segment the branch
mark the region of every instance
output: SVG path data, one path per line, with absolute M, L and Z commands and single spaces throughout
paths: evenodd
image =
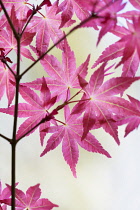
M 11 139 L 1 134 L 0 133 L 0 137 L 1 137 L 6 140 L 11 144 Z
M 12 194 L 11 205 L 12 203 L 12 210 L 15 210 L 15 192 L 16 194 L 15 190 L 16 176 L 16 138 L 17 128 L 18 112 L 19 93 L 19 89 L 20 79 L 19 75 L 20 73 L 20 55 L 21 57 L 20 50 L 20 45 L 21 37 L 19 34 L 16 38 L 17 42 L 17 69 L 15 77 L 16 83 L 16 88 L 15 101 L 14 116 L 13 131 L 13 135 L 11 144 L 12 154 L 12 163 L 11 178 Z
M 16 76 L 12 69 L 11 68 L 8 64 L 8 63 L 3 61 L 3 62 L 8 68 L 15 78 L 15 76 Z
M 47 54 L 55 47 L 66 38 L 73 32 L 78 28 L 80 27 L 91 19 L 93 18 L 97 18 L 99 17 L 95 14 L 92 14 L 91 16 L 86 19 L 76 26 L 74 27 L 60 39 L 53 45 L 44 53 L 34 62 L 20 75 L 21 77 L 25 74 L 38 62 Z
M 41 124 L 52 119 L 52 117 L 51 112 L 49 117 L 49 115 L 44 118 L 38 123 L 28 131 L 18 139 L 16 140 L 16 144 L 17 143 L 23 138 L 35 129 Z
M 36 14 L 36 11 L 33 11 L 31 15 L 28 19 L 28 20 L 25 25 L 23 29 L 22 30 L 21 34 L 20 35 L 22 36 L 26 28 L 35 14 Z
M 53 45 L 34 62 L 20 75 L 21 77 L 25 74 L 37 63 L 47 54 L 55 47 L 66 38 L 73 32 L 77 29 L 79 28 L 90 20 L 92 19 L 103 18 L 104 18 L 103 16 L 99 16 L 98 13 L 102 12 L 105 9 L 117 1 L 119 0 L 115 0 L 114 2 L 111 1 L 105 5 L 105 6 L 101 8 L 95 13 L 94 12 L 90 15 L 92 16 L 90 16 L 84 20 L 79 24 L 76 24 L 78 25 L 74 27 L 60 39 Z

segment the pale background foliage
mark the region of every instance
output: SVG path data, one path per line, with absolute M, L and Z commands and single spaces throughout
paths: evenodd
M 125 210 L 140 210 L 140 179 L 139 181 L 140 168 L 139 159 L 140 161 L 140 130 L 132 132 L 129 136 L 124 139 L 124 126 L 119 129 L 121 145 L 118 147 L 113 139 L 101 129 L 92 132 L 98 139 L 107 151 L 111 154 L 112 158 L 109 159 L 102 155 L 88 152 L 80 148 L 80 156 L 77 168 L 77 180 L 73 177 L 68 165 L 64 161 L 61 150 L 61 145 L 56 149 L 41 158 L 39 156 L 43 149 L 40 145 L 39 140 L 38 130 L 29 136 L 23 139 L 17 146 L 17 182 L 19 182 L 19 188 L 25 191 L 30 186 L 41 183 L 42 197 L 46 197 L 60 206 L 58 210 Z M 69 43 L 76 56 L 78 66 L 84 61 L 89 53 L 92 53 L 89 69 L 105 47 L 114 42 L 114 37 L 108 34 L 103 39 L 97 49 L 96 48 L 97 32 L 91 29 L 79 29 L 68 38 Z M 10 183 L 10 145 L 2 139 L 0 139 L 0 178 L 3 183 Z M 12 122 L 13 120 L 11 116 L 0 114 L 1 124 L 0 132 L 11 137 L 12 131 Z M 44 73 L 40 64 L 37 64 L 23 79 L 23 81 L 32 81 L 37 77 L 41 77 Z M 139 83 L 137 82 L 126 92 L 140 100 L 139 90 L 140 86 Z M 51 52 L 61 61 L 61 55 L 59 50 L 56 49 Z M 26 58 L 22 66 L 23 69 L 30 64 Z M 0 107 L 4 107 L 6 100 L 5 97 L 0 103 Z M 119 69 L 117 69 L 115 75 L 120 75 Z M 93 72 L 94 68 L 90 71 Z

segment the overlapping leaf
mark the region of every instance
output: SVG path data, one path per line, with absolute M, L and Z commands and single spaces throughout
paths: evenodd
M 17 53 L 17 42 L 13 33 L 9 25 L 10 24 L 6 24 L 6 29 L 3 29 L 0 34 L 0 41 L 1 47 L 5 49 L 5 53 L 9 53 L 10 51 L 15 50 Z M 32 57 L 30 50 L 25 47 L 26 46 L 27 46 L 32 42 L 33 38 L 35 35 L 35 33 L 28 32 L 24 32 L 24 33 L 21 39 L 20 44 L 21 51 L 21 55 L 25 56 L 25 57 L 34 61 L 33 55 Z M 11 14 L 10 18 L 14 24 L 16 21 L 15 28 L 17 31 L 18 32 L 22 32 L 23 22 L 22 23 L 17 19 L 14 7 L 12 7 Z
M 19 1 L 15 0 L 3 0 L 3 2 L 5 6 L 8 10 L 11 10 L 13 6 L 15 7 L 16 11 L 17 14 L 20 19 L 25 19 L 27 13 L 29 9 L 28 0 L 17 0 Z
M 42 119 L 45 119 L 43 123 L 40 124 L 40 130 L 44 129 L 44 127 L 49 127 L 51 119 L 53 119 L 53 114 L 49 113 L 49 111 L 48 111 L 51 106 L 53 106 L 56 101 L 56 97 L 54 97 L 52 98 L 49 90 L 46 83 L 45 79 L 43 79 L 42 84 L 40 97 L 32 90 L 29 88 L 21 85 L 20 88 L 20 93 L 23 98 L 27 103 L 19 103 L 18 116 L 21 117 L 28 117 L 20 126 L 17 135 L 17 139 L 18 139 L 23 136 L 28 132 L 30 133 L 26 134 L 28 135 L 34 131 L 36 129 L 32 130 L 31 129 L 32 129 L 39 123 L 40 123 Z M 12 115 L 14 114 L 14 108 L 15 106 L 14 105 L 6 109 L 3 109 L 5 108 L 0 109 L 1 112 L 6 113 Z M 43 140 L 44 138 L 43 133 L 40 133 L 40 138 L 41 144 L 43 144 Z M 28 131 L 30 131 L 31 130 L 31 132 Z
M 69 92 L 70 88 L 80 88 L 78 78 L 78 74 L 82 76 L 83 78 L 86 76 L 89 62 L 90 56 L 87 57 L 86 61 L 77 68 L 76 67 L 76 62 L 75 58 L 74 53 L 70 48 L 70 47 L 65 39 L 64 44 L 64 46 L 62 56 L 62 64 L 52 55 L 46 55 L 42 61 L 41 59 L 41 63 L 45 70 L 51 78 L 46 78 L 48 85 L 51 91 L 54 92 L 57 96 L 58 101 L 60 99 L 66 100 L 69 96 Z
M 30 32 L 36 33 L 36 49 L 39 54 L 40 55 L 46 52 L 50 42 L 50 38 L 55 43 L 63 36 L 63 32 L 59 29 L 61 22 L 61 16 L 60 14 L 56 14 L 57 10 L 57 3 L 56 1 L 53 5 L 48 7 L 47 5 L 43 6 L 45 7 L 45 14 L 41 14 L 43 15 L 40 17 L 35 16 L 32 20 L 29 25 L 28 30 Z M 56 47 L 59 47 L 61 50 L 63 47 L 63 41 Z
M 79 0 L 81 1 L 77 0 L 64 0 L 59 6 L 57 12 L 62 12 L 61 17 L 62 18 L 61 27 L 63 27 L 68 21 L 72 19 L 74 12 L 76 13 L 77 17 L 81 20 L 83 20 L 87 18 L 90 14 L 88 10 L 89 9 L 88 7 L 91 2 L 92 1 L 87 0 L 85 5 L 84 2 L 85 1 Z

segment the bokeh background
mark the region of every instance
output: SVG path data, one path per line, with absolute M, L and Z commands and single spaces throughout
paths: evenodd
M 61 150 L 61 145 L 57 148 L 41 158 L 39 157 L 43 149 L 40 145 L 38 130 L 36 131 L 28 137 L 24 138 L 17 146 L 17 168 L 16 179 L 19 183 L 18 187 L 24 191 L 29 187 L 39 183 L 42 191 L 42 197 L 47 198 L 54 203 L 59 205 L 59 210 L 130 210 L 140 210 L 140 129 L 129 134 L 128 137 L 124 138 L 124 132 L 125 126 L 119 127 L 119 135 L 121 143 L 119 147 L 113 139 L 101 129 L 92 132 L 93 133 L 113 158 L 109 159 L 102 155 L 88 152 L 79 147 L 80 153 L 79 161 L 77 165 L 77 178 L 74 178 L 68 166 L 63 158 Z M 71 35 L 68 39 L 71 49 L 75 52 L 77 67 L 84 62 L 88 54 L 91 54 L 91 59 L 89 67 L 91 74 L 94 70 L 91 67 L 102 51 L 117 38 L 109 34 L 107 34 L 102 40 L 98 47 L 96 49 L 96 44 L 98 33 L 91 28 L 86 29 L 79 29 Z M 9 143 L 0 138 L 0 178 L 3 183 L 10 183 L 10 175 L 11 153 Z M 13 119 L 12 117 L 4 114 L 0 114 L 0 132 L 5 135 L 11 136 Z M 43 77 L 44 71 L 39 63 L 23 78 L 22 82 L 31 81 L 38 77 Z M 140 83 L 136 81 L 127 91 L 130 95 L 140 100 Z M 51 53 L 55 55 L 61 62 L 61 54 L 58 49 L 54 49 Z M 25 69 L 29 64 L 28 60 L 24 59 L 22 65 L 22 69 Z M 7 102 L 5 98 L 0 102 L 0 107 L 4 107 Z M 116 68 L 115 76 L 120 76 L 120 70 Z M 130 10 L 130 6 L 128 3 L 126 10 Z M 24 120 L 20 120 L 19 124 L 23 121 Z M 37 3 L 38 1 L 31 1 Z

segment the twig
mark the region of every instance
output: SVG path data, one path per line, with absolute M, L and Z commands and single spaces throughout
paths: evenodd
M 8 68 L 15 78 L 16 75 L 8 64 L 7 62 L 3 62 Z
M 6 140 L 11 144 L 11 139 L 7 137 L 2 134 L 0 134 L 0 138 L 1 137 Z
M 111 1 L 103 7 L 99 9 L 96 13 L 93 12 L 89 17 L 84 20 L 79 24 L 76 24 L 78 25 L 74 27 L 67 33 L 61 38 L 53 45 L 44 53 L 34 62 L 25 70 L 24 71 L 20 76 L 22 77 L 25 74 L 38 62 L 47 54 L 55 47 L 66 38 L 73 32 L 77 29 L 79 28 L 90 20 L 92 19 L 103 18 L 105 17 L 101 16 L 100 16 L 97 14 L 101 12 L 111 5 L 115 3 Z M 117 0 L 114 2 L 119 1 Z
M 17 42 L 17 69 L 15 78 L 16 82 L 16 88 L 15 101 L 14 116 L 13 131 L 12 144 L 11 142 L 12 149 L 11 147 L 12 151 L 12 155 L 11 160 L 12 160 L 11 165 L 12 163 L 11 177 L 12 193 L 12 197 L 11 201 L 12 205 L 12 210 L 15 210 L 15 192 L 16 176 L 16 142 L 17 144 L 16 139 L 17 126 L 18 112 L 18 108 L 19 94 L 19 90 L 20 76 L 19 78 L 20 70 L 20 55 L 21 57 L 20 50 L 20 44 L 21 36 L 19 36 L 16 38 Z
M 53 45 L 44 53 L 34 62 L 20 75 L 21 77 L 25 74 L 38 62 L 47 54 L 61 42 L 66 38 L 73 32 L 78 28 L 87 22 L 94 17 L 93 16 L 92 14 L 91 16 L 87 18 L 87 19 L 83 21 L 72 29 L 61 38 Z

